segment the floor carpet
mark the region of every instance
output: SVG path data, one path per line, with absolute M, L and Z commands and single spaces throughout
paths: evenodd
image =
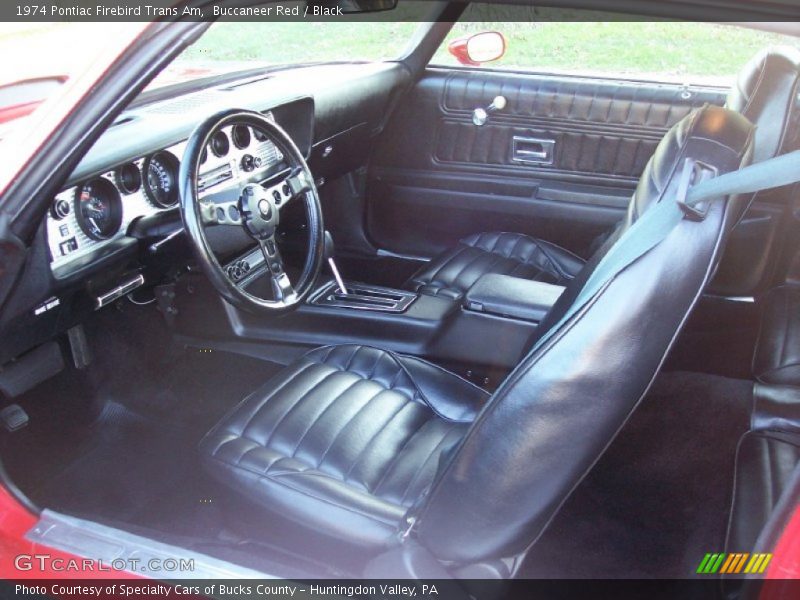
M 541 578 L 687 577 L 692 575 L 705 552 L 722 550 L 732 487 L 735 449 L 739 438 L 747 429 L 752 397 L 752 382 L 694 373 L 678 372 L 662 374 L 640 406 L 603 457 L 570 498 L 529 554 L 521 569 L 520 577 Z

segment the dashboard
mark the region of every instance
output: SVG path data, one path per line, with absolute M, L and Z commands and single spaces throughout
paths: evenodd
M 126 236 L 130 226 L 135 220 L 173 209 L 179 204 L 178 175 L 186 141 L 126 162 L 61 191 L 54 200 L 47 216 L 47 232 L 51 269 L 67 269 L 70 265 Z M 223 128 L 215 134 L 202 156 L 198 191 L 201 196 L 210 193 L 230 181 L 236 181 L 245 176 L 267 174 L 283 162 L 283 154 L 262 132 L 244 125 Z M 271 110 L 264 113 L 269 120 L 275 120 Z
M 281 68 L 179 94 L 171 93 L 129 106 L 107 127 L 51 199 L 29 253 L 29 258 L 0 315 L 0 365 L 81 324 L 95 311 L 127 295 L 135 285 L 143 288 L 137 298 L 149 299 L 161 285 L 169 287 L 193 272 L 194 260 L 178 210 L 177 176 L 187 140 L 198 124 L 220 112 L 234 108 L 256 111 L 272 118 L 289 135 L 306 160 L 318 184 L 324 206 L 328 186 L 319 182 L 332 181 L 367 164 L 372 140 L 382 131 L 392 100 L 410 84 L 409 72 L 399 63 L 343 63 Z M 222 200 L 244 178 L 261 182 L 279 181 L 286 165 L 276 148 L 251 129 L 246 132 L 228 128 L 209 144 L 200 174 L 203 197 Z M 213 249 L 237 285 L 257 275 L 259 255 L 249 256 L 253 241 L 238 227 L 212 227 L 206 231 Z M 283 231 L 302 234 L 302 222 L 292 223 L 294 205 L 281 220 Z

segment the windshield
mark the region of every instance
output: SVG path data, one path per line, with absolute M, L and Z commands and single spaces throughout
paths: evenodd
M 168 85 L 202 78 L 275 65 L 343 61 L 375 61 L 399 58 L 419 24 L 414 22 L 375 22 L 365 23 L 355 22 L 220 22 L 213 24 L 199 40 L 187 49 L 149 85 L 149 90 Z
M 397 58 L 402 55 L 420 24 L 411 18 L 429 13 L 431 4 L 423 2 L 403 2 L 392 14 L 392 18 L 408 17 L 408 21 L 385 22 L 358 15 L 341 22 L 257 22 L 217 21 L 146 88 L 150 90 L 174 84 L 188 83 L 209 77 L 272 66 L 345 61 L 377 61 Z M 94 61 L 121 39 L 130 37 L 126 30 L 134 30 L 133 24 L 120 23 L 64 22 L 0 23 L 0 51 L 4 57 L 21 57 L 0 62 L 0 139 L 4 138 L 66 82 L 79 75 Z

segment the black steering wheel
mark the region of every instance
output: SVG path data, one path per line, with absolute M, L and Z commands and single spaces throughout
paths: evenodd
M 211 117 L 197 127 L 189 138 L 180 167 L 179 183 L 182 220 L 196 257 L 206 275 L 221 296 L 235 307 L 258 313 L 277 313 L 296 308 L 312 290 L 320 270 L 323 258 L 324 234 L 320 202 L 312 175 L 301 153 L 286 132 L 274 122 L 260 113 L 235 109 L 223 111 Z M 256 156 L 231 166 L 231 179 L 206 191 L 201 188 L 200 165 L 211 140 L 221 129 L 234 125 L 250 126 L 275 145 L 289 168 L 281 174 L 267 174 Z M 243 284 L 230 276 L 219 262 L 208 242 L 205 229 L 211 226 L 240 226 L 259 246 L 264 259 L 264 272 L 269 275 L 274 299 L 265 299 L 249 293 Z M 282 208 L 295 198 L 304 198 L 308 222 L 308 244 L 304 266 L 297 282 L 293 286 L 285 271 L 275 236 Z

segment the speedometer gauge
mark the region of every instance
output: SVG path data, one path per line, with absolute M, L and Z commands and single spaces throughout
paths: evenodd
M 111 182 L 103 178 L 96 178 L 80 186 L 76 189 L 74 210 L 79 227 L 86 235 L 95 240 L 105 240 L 111 238 L 119 231 L 122 221 L 122 202 L 118 191 Z
M 179 166 L 178 160 L 171 154 L 167 152 L 159 152 L 146 160 L 143 166 L 144 178 L 144 190 L 149 201 L 158 208 L 169 208 L 176 205 L 179 198 L 177 181 Z

